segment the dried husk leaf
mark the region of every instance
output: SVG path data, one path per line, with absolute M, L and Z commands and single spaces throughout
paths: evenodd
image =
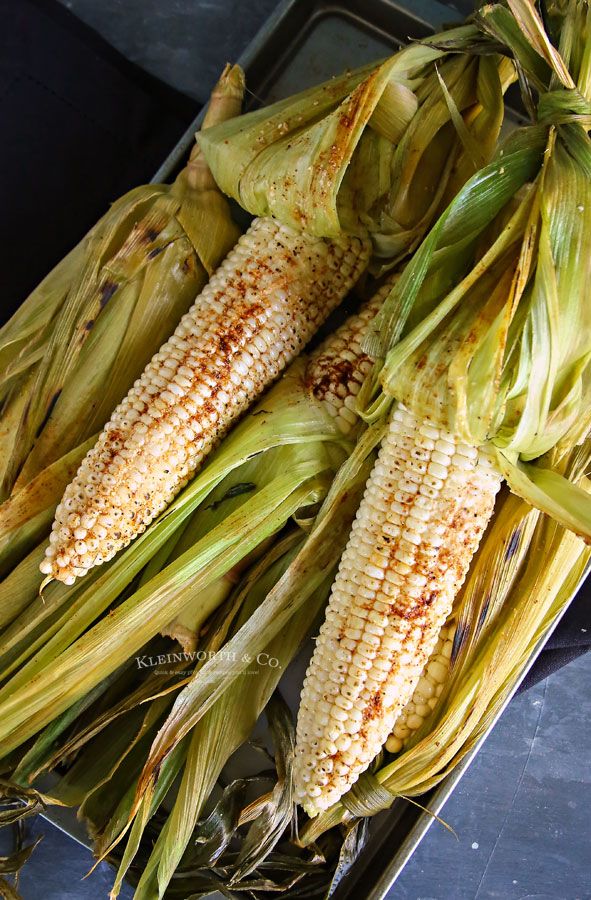
M 316 503 L 324 494 L 330 481 L 323 441 L 342 442 L 338 430 L 320 404 L 310 400 L 303 378 L 303 361 L 299 361 L 264 401 L 265 414 L 257 415 L 258 408 L 234 431 L 203 471 L 179 497 L 167 513 L 91 583 L 69 589 L 77 597 L 62 618 L 54 637 L 49 637 L 28 663 L 22 664 L 0 691 L 6 716 L 1 718 L 7 732 L 14 722 L 13 740 L 19 745 L 30 728 L 37 731 L 141 647 L 152 636 L 173 619 L 196 591 L 204 590 L 285 523 L 288 518 L 306 502 Z M 290 469 L 277 462 L 277 472 L 269 462 L 266 481 L 255 494 L 246 494 L 227 501 L 235 509 L 227 514 L 223 505 L 215 511 L 222 521 L 167 567 L 123 601 L 110 615 L 82 634 L 133 580 L 156 550 L 160 548 L 225 475 L 265 448 L 301 443 L 301 462 L 294 447 Z M 24 706 L 20 703 L 26 693 L 29 697 Z M 7 716 L 10 707 L 17 719 Z M 56 705 L 49 701 L 54 690 Z
M 438 78 L 442 79 L 465 130 L 471 131 L 479 119 L 474 138 L 483 138 L 480 152 L 488 157 L 502 121 L 502 93 L 515 76 L 512 66 L 505 60 L 483 62 L 465 53 L 479 36 L 473 26 L 465 26 L 406 47 L 381 64 L 363 68 L 218 127 L 199 137 L 199 142 L 221 188 L 254 215 L 273 215 L 294 227 L 315 234 L 332 237 L 344 232 L 371 233 L 377 255 L 393 263 L 419 241 L 432 219 L 449 182 L 458 183 L 465 166 L 464 153 Z

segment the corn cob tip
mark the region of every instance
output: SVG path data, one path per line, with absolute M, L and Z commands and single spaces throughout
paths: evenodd
M 217 89 L 219 91 L 225 89 L 227 93 L 232 93 L 241 98 L 245 87 L 245 75 L 241 66 L 227 61 L 212 94 L 214 96 Z
M 238 64 L 232 64 L 228 62 L 212 91 L 206 113 L 201 127 L 202 131 L 240 114 L 245 88 L 245 77 L 244 72 Z M 192 150 L 192 157 L 200 153 L 198 141 Z

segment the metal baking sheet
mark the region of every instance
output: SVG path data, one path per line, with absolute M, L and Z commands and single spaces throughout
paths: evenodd
M 245 70 L 249 95 L 246 108 L 274 101 L 352 68 L 387 55 L 411 39 L 423 38 L 442 26 L 459 21 L 462 17 L 456 10 L 433 0 L 407 0 L 409 8 L 392 0 L 345 0 L 338 2 L 323 0 L 283 0 L 238 61 Z M 494 726 L 494 721 L 487 732 L 453 772 L 420 800 L 426 811 L 402 800 L 396 800 L 391 809 L 374 817 L 370 824 L 370 837 L 356 864 L 343 879 L 332 896 L 334 900 L 383 900 L 432 824 Z M 154 176 L 154 182 L 169 181 L 185 161 L 203 116 L 202 112 L 194 121 Z M 80 843 L 90 846 L 83 824 L 76 819 L 74 811 L 52 808 L 44 816 Z M 280 685 L 294 709 L 312 643 L 294 662 Z M 531 657 L 503 707 L 507 705 L 548 638 L 549 632 Z M 49 779 L 41 788 L 50 791 L 52 783 Z M 519 112 L 511 112 L 511 119 L 519 121 Z

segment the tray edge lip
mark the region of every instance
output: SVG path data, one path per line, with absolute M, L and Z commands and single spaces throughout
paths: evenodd
M 239 56 L 236 62 L 246 72 L 253 60 L 265 44 L 269 36 L 298 3 L 301 4 L 304 0 L 281 0 Z M 460 15 L 457 11 L 438 0 L 416 0 L 417 10 L 412 9 L 397 0 L 381 0 L 393 9 L 411 16 L 418 22 L 434 30 L 452 19 L 446 17 L 446 11 L 452 14 Z M 154 174 L 150 183 L 160 183 L 166 180 L 180 163 L 192 144 L 204 118 L 207 106 L 207 102 L 187 128 Z M 305 0 L 310 7 L 318 6 L 319 0 Z

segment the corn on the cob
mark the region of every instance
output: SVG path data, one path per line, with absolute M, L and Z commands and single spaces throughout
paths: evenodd
M 255 220 L 216 273 L 167 343 L 157 353 L 122 403 L 117 407 L 94 448 L 87 455 L 59 505 L 41 572 L 69 584 L 93 566 L 110 559 L 144 529 L 171 501 L 223 433 L 298 352 L 356 281 L 368 261 L 369 244 L 356 238 L 323 239 L 308 238 L 269 218 Z
M 361 342 L 369 326 L 392 287 L 392 281 L 388 280 L 369 301 L 362 306 L 357 314 L 351 316 L 311 354 L 306 370 L 306 381 L 313 396 L 320 400 L 343 433 L 348 433 L 358 420 L 356 409 L 356 398 L 365 377 L 371 368 L 372 362 L 362 349 Z
M 297 728 L 295 780 L 297 798 L 311 815 L 332 805 L 357 779 L 383 746 L 401 709 L 410 699 L 491 515 L 501 480 L 486 452 L 459 442 L 450 434 L 418 419 L 401 405 L 394 412 L 341 561 L 326 616 L 304 684 Z
M 442 692 L 448 677 L 456 626 L 455 621 L 448 621 L 441 629 L 436 643 L 421 675 L 411 699 L 400 713 L 386 742 L 386 749 L 392 753 L 399 753 L 413 735 L 421 726 L 434 709 Z

